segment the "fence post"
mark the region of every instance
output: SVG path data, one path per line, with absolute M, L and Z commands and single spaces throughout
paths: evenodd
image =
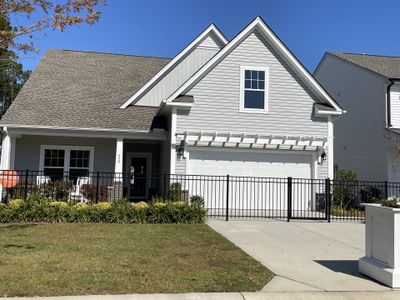
M 163 189 L 163 200 L 165 203 L 166 199 L 166 188 L 167 190 L 166 177 L 167 177 L 165 172 L 163 175 L 163 186 L 164 184 Z
M 331 221 L 330 213 L 331 207 L 331 183 L 330 178 L 326 178 L 325 181 L 325 212 L 328 223 Z
M 96 203 L 98 203 L 99 197 L 99 171 L 97 171 L 96 182 Z
M 385 195 L 385 199 L 389 198 L 388 197 L 388 181 L 385 181 L 384 183 Z
M 226 177 L 226 216 L 225 220 L 228 221 L 229 219 L 229 189 L 230 181 L 230 177 L 228 174 Z
M 28 181 L 29 171 L 30 170 L 26 169 L 25 174 L 25 179 L 24 194 L 24 199 L 28 198 L 27 197 L 28 191 Z
M 290 222 L 290 220 L 292 217 L 292 177 L 288 177 L 287 180 L 287 222 Z

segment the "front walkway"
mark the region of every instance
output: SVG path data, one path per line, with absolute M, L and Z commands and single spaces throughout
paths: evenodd
M 263 288 L 264 292 L 317 291 L 389 291 L 389 288 L 367 278 L 358 273 L 357 260 L 364 255 L 364 224 L 356 223 L 283 222 L 275 221 L 239 220 L 226 222 L 211 219 L 208 224 L 215 230 L 227 238 L 263 264 L 276 274 L 273 280 Z

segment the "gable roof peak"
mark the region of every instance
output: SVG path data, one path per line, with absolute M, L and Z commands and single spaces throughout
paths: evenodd
M 226 38 L 213 22 L 201 33 L 187 46 L 180 52 L 162 69 L 153 77 L 138 91 L 124 103 L 119 108 L 124 109 L 138 101 L 141 97 L 153 87 L 170 71 L 177 65 L 190 53 L 194 50 L 199 43 L 205 38 L 211 34 L 213 34 L 221 45 L 221 48 L 227 44 L 228 44 L 228 40 Z
M 192 87 L 231 52 L 238 45 L 253 32 L 256 27 L 259 31 L 281 55 L 295 73 L 297 73 L 307 86 L 324 102 L 330 105 L 338 112 L 343 112 L 342 108 L 335 101 L 328 93 L 315 79 L 287 47 L 272 30 L 260 16 L 258 16 L 243 29 L 220 51 L 199 70 L 195 75 L 190 78 L 167 99 L 162 102 L 171 102 L 177 97 L 186 93 Z

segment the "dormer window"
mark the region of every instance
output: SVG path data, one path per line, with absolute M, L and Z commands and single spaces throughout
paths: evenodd
M 240 111 L 247 112 L 264 113 L 268 113 L 268 88 L 269 72 L 268 68 L 250 67 L 241 67 L 241 84 L 240 107 Z

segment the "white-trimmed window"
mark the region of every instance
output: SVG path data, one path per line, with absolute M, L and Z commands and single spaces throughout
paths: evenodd
M 268 113 L 268 92 L 269 70 L 268 68 L 254 67 L 241 67 L 240 100 L 240 111 L 262 113 Z
M 39 169 L 44 172 L 44 176 L 48 176 L 54 180 L 62 178 L 64 176 L 68 176 L 74 180 L 78 177 L 87 176 L 93 171 L 94 151 L 94 147 L 73 146 L 55 145 L 42 145 L 40 155 L 40 164 Z

